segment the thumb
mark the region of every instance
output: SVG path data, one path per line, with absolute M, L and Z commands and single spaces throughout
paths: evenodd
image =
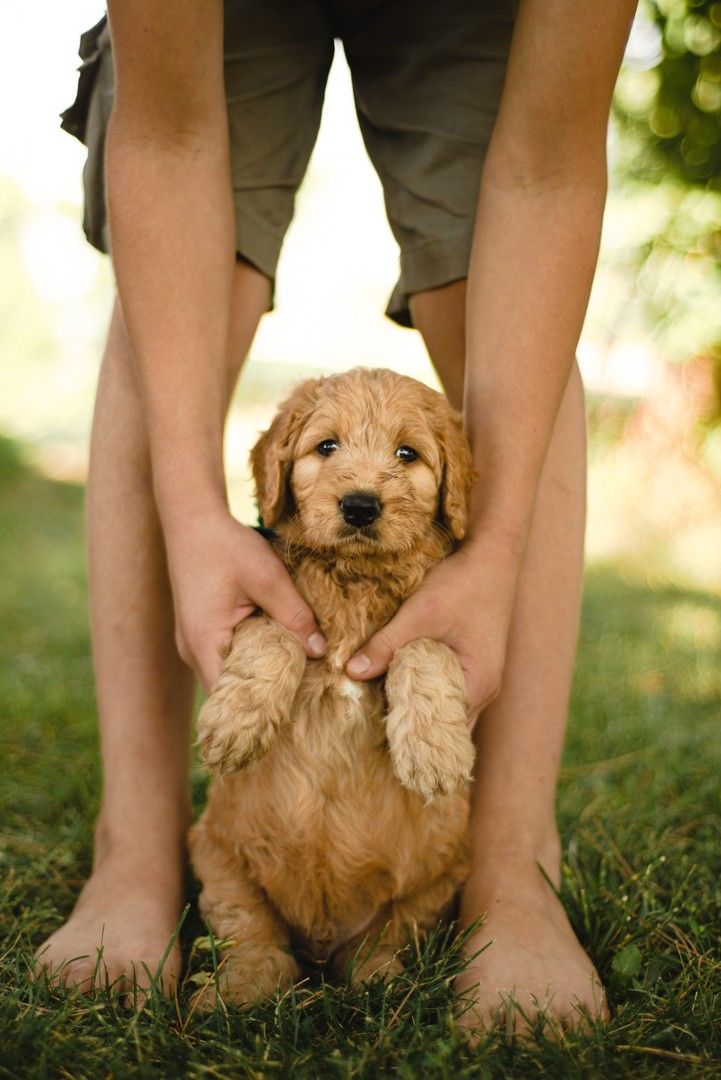
M 319 658 L 326 651 L 327 643 L 319 628 L 311 609 L 297 591 L 286 571 L 279 564 L 279 569 L 265 585 L 262 598 L 257 598 L 258 605 L 264 612 L 294 635 L 307 655 L 312 658 Z
M 210 693 L 215 683 L 220 676 L 222 667 L 222 653 L 220 649 L 209 648 L 202 654 L 197 654 L 191 666 L 193 667 L 206 693 Z
M 397 649 L 419 636 L 412 620 L 402 610 L 369 639 L 362 648 L 351 657 L 346 666 L 347 674 L 356 679 L 365 680 L 377 677 L 385 673 Z

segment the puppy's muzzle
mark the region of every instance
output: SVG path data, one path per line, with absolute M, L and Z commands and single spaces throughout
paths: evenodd
M 371 525 L 380 515 L 382 508 L 381 500 L 373 492 L 358 491 L 344 495 L 339 502 L 340 510 L 346 523 L 356 528 L 360 528 Z

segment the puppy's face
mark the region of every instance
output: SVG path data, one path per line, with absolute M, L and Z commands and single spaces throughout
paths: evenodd
M 261 512 L 266 524 L 280 529 L 293 544 L 321 551 L 364 554 L 411 551 L 439 526 L 458 539 L 465 529 L 465 506 L 472 473 L 469 453 L 458 418 L 443 397 L 414 380 L 383 370 L 357 369 L 349 373 L 303 384 L 282 408 L 270 428 L 253 450 L 252 458 Z
M 296 443 L 290 485 L 297 514 L 297 536 L 311 547 L 362 549 L 379 547 L 387 552 L 413 548 L 437 519 L 442 468 L 441 456 L 429 420 L 407 389 L 384 408 L 376 393 L 377 387 L 358 380 L 355 393 L 345 394 L 337 387 L 323 394 L 316 410 L 310 415 Z

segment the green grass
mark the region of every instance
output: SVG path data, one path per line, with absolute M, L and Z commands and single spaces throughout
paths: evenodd
M 22 465 L 10 444 L 0 442 L 0 1044 L 0 1077 L 383 1077 L 590 1077 L 721 1076 L 721 839 L 719 703 L 721 699 L 721 601 L 707 594 L 631 581 L 610 567 L 589 572 L 579 664 L 558 808 L 565 852 L 563 895 L 573 922 L 609 988 L 614 1017 L 608 1028 L 558 1044 L 542 1039 L 522 1046 L 497 1033 L 471 1053 L 453 1023 L 451 980 L 460 960 L 443 935 L 431 941 L 396 982 L 363 990 L 313 985 L 246 1013 L 191 1015 L 187 1005 L 194 984 L 187 978 L 175 1003 L 154 998 L 140 1015 L 128 1014 L 108 995 L 90 999 L 33 985 L 26 977 L 32 951 L 65 917 L 90 866 L 91 828 L 100 789 L 87 631 L 81 489 L 44 480 Z M 192 908 L 183 934 L 187 950 L 202 929 Z M 190 973 L 209 963 L 202 939 L 193 950 Z M 196 801 L 202 800 L 202 782 L 196 777 Z

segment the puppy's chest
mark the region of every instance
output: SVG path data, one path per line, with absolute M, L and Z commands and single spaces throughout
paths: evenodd
M 339 675 L 334 684 L 334 691 L 339 703 L 339 707 L 344 710 L 347 721 L 352 724 L 361 723 L 365 720 L 370 711 L 368 699 L 368 689 L 362 684 L 343 675 Z
M 391 619 L 398 609 L 404 597 L 397 587 L 397 582 L 349 576 L 339 580 L 312 567 L 301 567 L 295 578 L 296 586 L 312 608 L 329 645 L 325 659 L 330 669 L 342 672 L 351 656 L 382 626 Z M 354 692 L 348 680 L 339 680 L 338 686 L 341 696 L 353 701 Z
M 286 732 L 293 754 L 306 760 L 310 781 L 324 787 L 326 771 L 339 783 L 347 773 L 359 775 L 379 753 L 387 754 L 385 723 L 386 704 L 383 678 L 366 683 L 352 680 L 327 657 L 308 665 L 294 702 L 292 723 Z

